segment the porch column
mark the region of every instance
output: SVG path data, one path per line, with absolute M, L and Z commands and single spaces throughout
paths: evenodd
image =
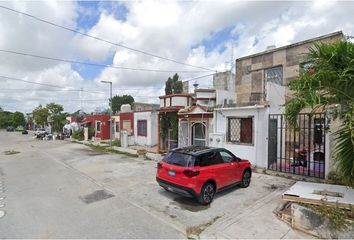
M 157 129 L 158 133 L 158 145 L 157 152 L 160 153 L 160 141 L 161 143 L 160 138 L 160 112 L 158 112 L 158 123 L 157 127 L 158 131 Z

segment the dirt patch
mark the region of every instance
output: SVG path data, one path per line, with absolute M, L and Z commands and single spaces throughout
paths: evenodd
M 101 201 L 109 198 L 114 197 L 114 195 L 104 190 L 99 190 L 90 194 L 83 196 L 78 197 L 84 202 L 87 204 L 93 203 L 94 202 Z
M 175 197 L 173 202 L 170 203 L 173 205 L 178 205 L 181 209 L 186 210 L 192 212 L 197 212 L 205 210 L 211 207 L 209 206 L 211 205 L 202 205 L 198 203 L 195 199 L 186 197 L 182 197 L 178 196 L 179 197 Z
M 7 150 L 9 151 L 4 151 L 4 155 L 12 155 L 20 153 L 20 152 L 13 150 Z
M 215 217 L 209 221 L 205 223 L 196 226 L 188 227 L 187 226 L 186 233 L 186 234 L 188 238 L 192 238 L 199 237 L 200 234 L 208 227 L 215 223 L 221 216 L 217 216 Z
M 266 185 L 265 188 L 269 190 L 274 190 L 278 189 L 278 186 L 274 184 L 269 184 L 271 185 Z

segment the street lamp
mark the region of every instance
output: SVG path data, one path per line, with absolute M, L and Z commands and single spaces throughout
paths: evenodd
M 110 118 L 109 125 L 110 141 L 110 146 L 112 149 L 112 82 L 110 81 L 100 81 L 103 83 L 109 83 L 110 85 Z

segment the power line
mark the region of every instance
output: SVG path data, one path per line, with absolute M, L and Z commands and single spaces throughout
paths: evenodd
M 23 12 L 7 7 L 0 5 L 0 8 L 13 12 L 17 13 L 47 24 L 69 31 L 76 33 L 89 38 L 104 42 L 109 44 L 127 49 L 136 52 L 164 60 L 187 66 L 201 69 L 215 72 L 215 70 L 208 68 L 203 67 L 189 64 L 172 59 L 165 57 L 164 57 L 151 53 L 141 50 L 130 47 L 120 44 L 116 43 L 85 33 L 78 31 L 74 29 L 63 26 L 40 18 L 30 14 Z
M 85 65 L 98 67 L 102 67 L 118 69 L 126 70 L 139 71 L 153 72 L 170 73 L 177 73 L 175 72 L 184 73 L 190 73 L 207 72 L 211 72 L 209 71 L 196 71 L 176 70 L 167 70 L 151 69 L 139 68 L 125 67 L 113 65 L 99 64 L 95 63 L 83 62 L 74 60 L 64 59 L 52 57 L 38 55 L 27 53 L 9 50 L 0 49 L 0 52 L 8 53 L 18 55 L 29 57 L 38 58 L 48 60 L 64 62 L 68 63 Z
M 11 77 L 4 76 L 0 75 L 0 78 L 7 79 L 15 81 L 19 81 L 28 83 L 40 85 L 52 87 L 57 88 L 65 88 L 62 86 L 49 84 L 36 82 L 30 81 L 25 80 Z
M 26 89 L 12 88 L 6 89 L 2 88 L 0 91 L 43 91 L 54 92 L 69 91 L 78 92 L 82 91 L 79 89 L 63 89 L 59 90 L 55 89 L 42 89 L 44 88 L 36 89 Z M 121 89 L 115 89 L 113 90 L 128 91 L 140 91 L 146 89 L 163 89 L 161 88 L 152 88 L 146 87 L 148 88 L 129 89 L 131 88 Z M 82 90 L 84 92 L 91 93 L 99 93 L 106 94 L 108 93 L 95 91 L 86 90 Z
M 186 82 L 198 79 L 203 78 L 214 75 L 214 73 L 213 73 L 211 74 L 210 74 L 199 76 L 184 80 L 181 80 L 182 82 Z
M 82 91 L 80 90 L 82 89 L 73 89 L 72 87 L 68 87 L 72 89 L 67 89 L 67 87 L 58 85 L 42 83 L 38 82 L 30 81 L 17 78 L 5 76 L 0 75 L 0 81 L 1 79 L 1 78 L 10 80 L 23 82 L 33 84 L 44 86 L 46 86 L 56 88 L 60 88 L 62 92 L 63 91 Z M 83 92 L 91 93 L 104 94 L 105 94 L 104 92 L 94 91 L 90 91 L 82 90 Z M 27 91 L 30 91 L 28 88 Z M 33 90 L 38 90 L 36 89 L 35 89 Z

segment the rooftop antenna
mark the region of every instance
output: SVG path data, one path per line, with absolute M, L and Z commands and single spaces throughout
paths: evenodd
M 197 89 L 199 85 L 196 80 L 194 84 L 193 83 L 194 89 Z
M 83 103 L 82 99 L 83 89 L 81 86 L 80 91 L 80 109 L 82 113 L 83 111 Z
M 232 80 L 232 74 L 234 63 L 234 53 L 233 55 L 234 49 L 233 43 L 232 41 L 230 42 L 231 46 L 231 57 L 230 76 L 229 80 L 227 84 L 227 90 L 233 89 L 231 88 Z

